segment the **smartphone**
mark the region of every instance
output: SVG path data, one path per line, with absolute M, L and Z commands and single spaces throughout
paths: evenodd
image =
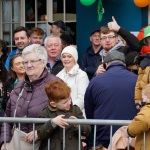
M 103 68 L 106 69 L 106 65 L 107 64 L 103 63 Z

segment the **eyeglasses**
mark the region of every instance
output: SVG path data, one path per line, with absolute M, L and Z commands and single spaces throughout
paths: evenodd
M 101 38 L 101 40 L 106 41 L 107 39 L 110 40 L 114 39 L 116 36 L 109 36 L 107 37 L 105 36 Z
M 26 66 L 28 65 L 29 62 L 31 65 L 35 65 L 38 61 L 41 61 L 41 59 L 37 59 L 39 60 L 35 60 L 25 61 L 24 60 L 23 65 Z

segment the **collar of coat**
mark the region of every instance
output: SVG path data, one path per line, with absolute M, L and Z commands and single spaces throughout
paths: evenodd
M 79 72 L 79 65 L 77 64 L 75 64 L 68 73 L 67 71 L 66 73 L 66 69 L 64 67 L 62 70 L 63 73 L 70 76 L 74 76 L 78 74 Z
M 52 107 L 49 103 L 48 105 L 48 109 L 53 112 L 57 111 L 59 110 L 55 107 Z M 73 111 L 73 105 L 71 103 L 71 106 L 69 110 L 67 111 Z M 64 111 L 65 111 L 65 110 L 64 109 Z

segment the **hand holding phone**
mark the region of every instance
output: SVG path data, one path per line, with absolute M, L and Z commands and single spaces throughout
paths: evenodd
M 100 74 L 105 72 L 106 70 L 103 65 L 102 63 L 101 66 L 100 64 L 96 72 L 96 75 Z

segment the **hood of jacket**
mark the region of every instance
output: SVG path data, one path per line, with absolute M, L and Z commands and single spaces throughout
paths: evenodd
M 112 48 L 109 50 L 110 51 L 116 50 L 122 47 L 123 46 L 124 46 L 123 42 L 119 40 L 117 44 Z M 105 57 L 108 51 L 105 50 L 106 49 L 102 49 L 99 53 L 100 54 L 102 58 L 102 63 L 104 61 L 104 57 Z
M 94 55 L 98 53 L 99 54 L 101 50 L 101 46 L 97 53 L 95 53 L 93 48 L 92 45 L 87 48 L 87 53 L 91 54 L 89 55 Z

